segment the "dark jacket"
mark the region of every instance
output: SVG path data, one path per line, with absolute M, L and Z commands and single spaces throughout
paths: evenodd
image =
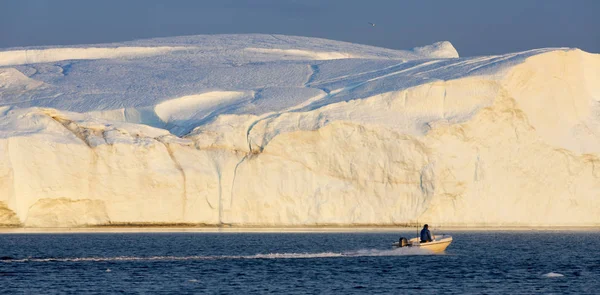
M 420 233 L 420 240 L 423 241 L 430 242 L 432 241 L 431 234 L 429 230 L 425 228 L 423 228 Z

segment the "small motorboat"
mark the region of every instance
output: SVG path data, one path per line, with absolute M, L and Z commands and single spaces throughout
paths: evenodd
M 394 242 L 393 246 L 397 248 L 406 247 L 417 247 L 431 251 L 434 253 L 444 252 L 447 247 L 449 246 L 452 241 L 452 236 L 448 235 L 435 235 L 433 241 L 425 243 L 420 243 L 420 238 L 413 238 L 409 240 L 405 238 L 401 237 L 398 242 Z

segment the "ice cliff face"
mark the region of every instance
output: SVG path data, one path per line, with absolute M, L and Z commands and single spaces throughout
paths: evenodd
M 423 221 L 439 225 L 599 225 L 600 217 L 600 56 L 573 49 L 541 49 L 496 56 L 461 58 L 448 41 L 405 51 L 390 50 L 327 40 L 275 35 L 219 35 L 155 39 L 104 45 L 5 50 L 0 52 L 0 225 L 49 227 L 121 224 L 188 224 L 262 226 L 364 225 L 389 225 Z

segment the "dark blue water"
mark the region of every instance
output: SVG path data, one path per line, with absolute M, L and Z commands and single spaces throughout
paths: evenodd
M 120 233 L 68 234 L 0 234 L 0 292 L 40 294 L 63 293 L 212 293 L 231 294 L 247 293 L 302 294 L 331 293 L 343 294 L 406 293 L 430 294 L 451 293 L 499 294 L 556 293 L 600 294 L 600 232 L 566 231 L 496 231 L 492 232 L 448 231 L 455 238 L 445 254 L 435 255 L 413 249 L 391 250 L 389 245 L 401 235 L 410 237 L 409 233 Z

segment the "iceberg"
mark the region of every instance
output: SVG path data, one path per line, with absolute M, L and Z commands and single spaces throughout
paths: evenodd
M 290 226 L 355 226 L 404 225 L 420 220 L 443 226 L 596 226 L 600 224 L 600 55 L 569 48 L 545 48 L 494 56 L 460 57 L 451 43 L 446 41 L 407 50 L 394 50 L 314 38 L 260 34 L 173 37 L 107 44 L 6 49 L 0 51 L 0 226 L 59 227 L 106 225 L 180 225 L 285 227 Z

